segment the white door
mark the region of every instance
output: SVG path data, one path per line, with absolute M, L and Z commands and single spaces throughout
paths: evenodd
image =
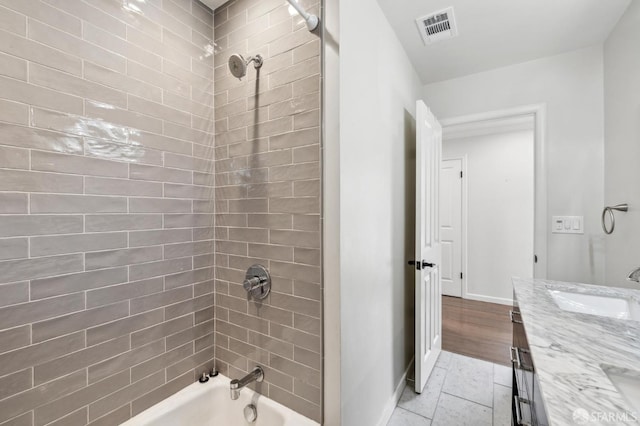
M 462 185 L 463 173 L 462 159 L 442 160 L 440 183 L 440 232 L 442 251 L 441 271 L 442 295 L 462 297 L 462 283 L 463 279 L 462 258 Z
M 435 364 L 441 350 L 441 285 L 440 272 L 441 248 L 439 234 L 439 183 L 442 141 L 442 128 L 427 106 L 421 100 L 417 101 L 416 124 L 417 131 L 416 140 L 416 229 L 415 266 L 416 270 L 415 297 L 415 392 L 421 393 Z

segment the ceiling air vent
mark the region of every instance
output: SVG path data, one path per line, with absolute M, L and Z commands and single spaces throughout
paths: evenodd
M 416 19 L 416 22 L 424 43 L 426 45 L 449 38 L 451 38 L 457 35 L 457 27 L 455 21 L 453 7 L 450 7 L 445 9 Z

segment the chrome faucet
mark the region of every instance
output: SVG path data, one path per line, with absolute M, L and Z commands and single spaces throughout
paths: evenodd
M 637 268 L 630 272 L 627 278 L 628 281 L 640 282 L 640 267 Z
M 235 379 L 230 382 L 230 395 L 232 400 L 236 400 L 239 398 L 241 389 L 253 382 L 262 382 L 264 378 L 264 374 L 263 370 L 260 366 L 256 366 L 253 370 L 244 377 L 240 379 Z

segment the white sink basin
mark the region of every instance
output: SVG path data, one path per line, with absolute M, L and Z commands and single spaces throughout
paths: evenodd
M 566 311 L 614 318 L 619 319 L 640 321 L 640 304 L 634 300 L 620 297 L 611 297 L 549 289 L 548 290 L 558 307 Z
M 607 375 L 615 387 L 635 411 L 636 413 L 640 413 L 640 373 L 608 366 L 602 366 L 603 370 Z

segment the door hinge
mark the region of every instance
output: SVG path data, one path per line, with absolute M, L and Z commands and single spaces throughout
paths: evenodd
M 463 279 L 463 274 L 464 273 L 460 272 L 460 279 Z
M 460 171 L 460 178 L 463 178 L 463 171 Z
M 538 259 L 537 255 L 534 254 L 534 263 L 538 263 Z

